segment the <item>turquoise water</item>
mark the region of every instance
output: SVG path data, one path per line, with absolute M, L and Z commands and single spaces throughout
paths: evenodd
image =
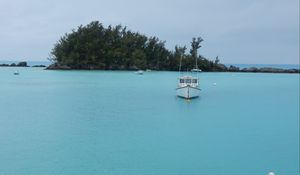
M 167 72 L 147 72 L 141 76 L 132 72 L 92 71 L 48 71 L 38 68 L 0 68 L 0 174 L 19 175 L 42 175 L 65 174 L 80 175 L 84 174 L 95 175 L 103 174 L 108 175 L 197 175 L 201 174 L 218 175 L 265 175 L 271 171 L 281 175 L 299 175 L 299 74 L 222 73 L 200 73 L 201 89 L 201 97 L 188 103 L 184 100 L 175 97 L 176 79 L 179 73 Z M 19 76 L 14 76 L 13 72 L 17 69 L 21 72 Z

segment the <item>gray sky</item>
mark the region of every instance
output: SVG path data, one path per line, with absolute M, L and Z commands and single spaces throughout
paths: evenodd
M 293 64 L 299 64 L 299 0 L 150 0 L 112 0 L 108 1 L 94 0 L 75 1 L 71 0 L 53 0 L 49 1 L 33 0 L 0 0 L 0 60 L 46 60 L 54 44 L 64 33 L 69 32 L 81 24 L 85 25 L 94 20 L 98 20 L 106 26 L 110 24 L 114 25 L 119 24 L 126 25 L 129 29 L 140 32 L 149 36 L 156 36 L 166 41 L 166 47 L 173 50 L 176 44 L 189 46 L 192 36 L 200 36 L 204 39 L 203 46 L 198 52 L 209 58 L 214 58 L 218 55 L 222 63 Z

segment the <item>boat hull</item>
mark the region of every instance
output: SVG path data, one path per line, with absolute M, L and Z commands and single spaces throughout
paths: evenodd
M 177 96 L 180 97 L 188 99 L 195 98 L 199 97 L 200 91 L 200 89 L 195 87 L 187 86 L 183 87 L 180 87 L 176 89 Z
M 192 69 L 191 72 L 202 72 L 202 70 L 198 69 Z

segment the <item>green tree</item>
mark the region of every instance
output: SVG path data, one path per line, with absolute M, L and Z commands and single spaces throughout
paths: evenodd
M 175 51 L 169 51 L 166 47 L 165 42 L 156 37 L 148 37 L 137 32 L 133 32 L 122 26 L 121 25 L 104 27 L 99 21 L 93 21 L 85 26 L 81 25 L 76 29 L 73 29 L 72 32 L 64 34 L 55 44 L 51 52 L 49 59 L 55 63 L 55 65 L 61 65 L 70 67 L 72 69 L 130 69 L 134 68 L 160 70 L 170 70 L 177 71 L 180 63 L 180 58 L 182 58 L 182 67 L 189 70 L 193 68 L 195 64 L 195 60 L 199 61 L 200 68 L 203 70 L 210 71 L 215 70 L 217 64 L 219 64 L 219 61 L 212 62 L 197 53 L 197 50 L 201 47 L 202 37 L 192 38 L 190 54 L 186 54 L 186 47 L 175 46 Z
M 190 52 L 192 57 L 195 59 L 198 58 L 198 54 L 197 53 L 198 49 L 202 47 L 200 44 L 201 44 L 201 42 L 205 41 L 200 37 L 197 38 L 193 37 L 192 39 Z

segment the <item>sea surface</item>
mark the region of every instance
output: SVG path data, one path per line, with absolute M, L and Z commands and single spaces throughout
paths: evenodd
M 299 85 L 300 79 L 299 74 L 239 73 L 199 73 L 202 88 L 200 98 L 194 99 L 189 102 L 175 96 L 175 88 L 179 74 L 175 72 L 147 72 L 143 75 L 138 75 L 133 72 L 119 71 L 51 71 L 40 68 L 18 68 L 0 67 L 0 175 L 167 175 L 266 175 L 271 171 L 278 175 L 299 175 Z M 12 73 L 17 70 L 21 73 L 17 76 Z

